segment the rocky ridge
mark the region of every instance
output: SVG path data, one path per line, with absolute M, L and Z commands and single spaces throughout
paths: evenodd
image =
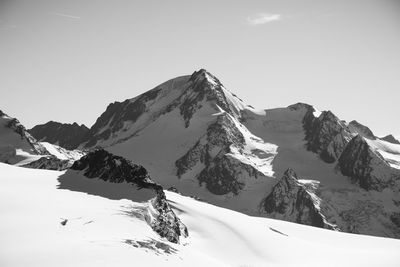
M 113 155 L 102 149 L 96 149 L 80 159 L 72 165 L 71 170 L 81 171 L 83 175 L 91 179 L 96 178 L 113 183 L 119 183 L 126 182 L 137 187 L 139 189 L 149 189 L 154 191 L 156 196 L 150 200 L 151 210 L 149 210 L 150 216 L 146 216 L 147 221 L 152 228 L 161 236 L 174 243 L 178 243 L 181 237 L 188 237 L 188 232 L 186 227 L 175 214 L 169 205 L 164 192 L 162 186 L 152 181 L 147 171 L 143 166 L 137 165 L 121 157 Z
M 322 228 L 333 229 L 339 229 L 333 224 L 328 222 L 322 213 L 320 207 L 321 199 L 312 191 L 313 187 L 307 186 L 299 182 L 297 175 L 292 169 L 288 169 L 279 181 L 272 189 L 271 193 L 261 202 L 260 207 L 261 212 L 265 212 L 271 217 Z
M 62 123 L 51 121 L 41 125 L 36 125 L 28 132 L 38 140 L 42 142 L 48 142 L 53 144 L 58 145 L 66 149 L 71 150 L 76 149 L 82 142 L 83 137 L 86 135 L 89 130 L 84 124 L 80 125 L 76 123 L 70 124 L 66 123 Z
M 361 136 L 357 134 L 349 143 L 341 155 L 338 161 L 337 167 L 343 175 L 351 177 L 352 181 L 357 183 L 366 190 L 376 190 L 381 191 L 385 188 L 394 186 L 400 179 L 400 171 L 395 169 L 391 168 L 389 164 L 379 153 L 372 150 L 365 139 Z

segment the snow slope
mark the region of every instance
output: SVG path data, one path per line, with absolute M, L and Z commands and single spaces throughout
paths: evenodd
M 58 189 L 58 179 L 64 172 L 20 168 L 0 163 L 0 247 L 0 266 L 176 266 L 353 266 L 398 266 L 400 262 L 400 240 L 355 235 L 336 232 L 270 219 L 252 217 L 236 212 L 218 207 L 170 192 L 166 192 L 170 204 L 189 230 L 189 236 L 179 244 L 173 244 L 159 237 L 135 211 L 146 207 L 146 202 L 139 203 L 122 197 L 110 199 L 81 192 Z M 97 180 L 110 188 L 115 185 Z M 67 218 L 65 225 L 60 224 Z

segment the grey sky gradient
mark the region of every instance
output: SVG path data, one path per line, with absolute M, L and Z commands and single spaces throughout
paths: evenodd
M 73 1 L 42 1 L 0 0 L 0 109 L 18 118 L 28 127 L 51 120 L 84 123 L 90 127 L 109 103 L 134 97 L 173 77 L 189 74 L 200 68 L 205 68 L 218 77 L 224 85 L 254 107 L 265 108 L 285 106 L 301 101 L 312 104 L 321 110 L 330 109 L 341 118 L 349 121 L 354 119 L 369 126 L 378 135 L 389 133 L 400 135 L 400 0 L 275 1 L 125 1 L 121 0 Z

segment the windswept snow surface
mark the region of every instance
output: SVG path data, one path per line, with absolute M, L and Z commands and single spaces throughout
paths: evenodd
M 58 189 L 58 179 L 64 172 L 20 168 L 5 164 L 0 164 L 0 260 L 0 266 L 173 266 L 400 266 L 400 240 L 347 234 L 270 219 L 253 217 L 202 202 L 170 192 L 166 193 L 172 207 L 189 230 L 189 237 L 182 240 L 180 244 L 173 244 L 159 237 L 135 211 L 146 206 L 147 202 L 139 203 L 126 199 L 114 200 L 81 192 Z M 60 224 L 67 219 L 65 225 Z

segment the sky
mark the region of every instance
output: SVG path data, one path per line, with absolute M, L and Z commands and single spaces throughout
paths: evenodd
M 349 121 L 354 119 L 370 127 L 376 135 L 394 134 L 400 137 L 400 0 L 337 0 L 333 1 L 315 0 L 209 1 L 95 0 L 66 1 L 50 0 L 0 0 L 0 109 L 11 116 L 16 117 L 28 128 L 51 120 L 70 123 L 75 121 L 91 126 L 111 102 L 132 98 L 171 78 L 190 74 L 203 67 L 219 78 L 226 87 L 252 106 L 264 109 L 287 106 L 300 101 L 311 104 L 320 110 L 330 110 L 342 119 Z

